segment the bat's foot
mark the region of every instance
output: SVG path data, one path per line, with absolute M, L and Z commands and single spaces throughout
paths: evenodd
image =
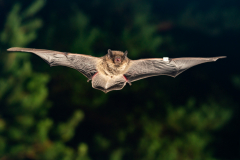
M 132 85 L 130 81 L 124 76 L 126 75 L 123 75 L 123 76 L 127 83 L 131 86 Z
M 87 82 L 91 81 L 98 73 L 97 71 L 92 77 L 92 78 L 87 80 Z

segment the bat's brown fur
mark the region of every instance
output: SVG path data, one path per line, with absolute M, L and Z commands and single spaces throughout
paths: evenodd
M 126 70 L 128 66 L 128 64 L 130 60 L 126 57 L 123 58 L 121 64 L 116 65 L 113 60 L 114 59 L 109 58 L 106 54 L 103 58 L 102 56 L 102 60 L 99 64 L 98 67 L 100 72 L 101 72 L 107 76 L 115 76 L 121 74 L 123 74 Z M 123 57 L 124 55 L 124 53 L 120 51 L 112 51 L 114 57 L 115 56 L 119 56 Z

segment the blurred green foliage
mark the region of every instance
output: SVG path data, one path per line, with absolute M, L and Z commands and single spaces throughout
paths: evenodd
M 70 120 L 55 127 L 56 131 L 55 135 L 58 137 L 54 144 L 49 137 L 49 132 L 54 126 L 53 120 L 48 117 L 48 114 L 51 103 L 47 100 L 48 90 L 46 85 L 49 80 L 49 76 L 46 74 L 38 73 L 33 71 L 30 61 L 30 56 L 26 54 L 11 53 L 7 55 L 5 51 L 1 56 L 1 61 L 0 94 L 1 117 L 0 156 L 3 159 L 60 159 L 82 159 L 86 157 L 87 147 L 83 143 L 79 145 L 79 151 L 74 151 L 63 143 L 67 141 L 75 134 L 74 129 L 83 118 L 83 112 L 79 110 L 76 110 Z M 42 21 L 41 19 L 36 19 L 30 18 L 36 14 L 43 6 L 43 1 L 37 0 L 27 8 L 20 12 L 21 8 L 19 4 L 15 4 L 7 17 L 4 29 L 1 33 L 1 43 L 7 46 L 25 46 L 36 38 L 37 30 L 41 27 Z
M 220 6 L 215 8 L 211 7 L 205 12 L 200 9 L 197 15 L 197 5 L 183 3 L 178 6 L 186 9 L 180 11 L 176 9 L 177 16 L 168 18 L 172 15 L 160 6 L 172 7 L 165 1 L 149 1 L 119 0 L 101 2 L 97 0 L 91 2 L 75 1 L 61 1 L 57 3 L 51 1 L 35 0 L 30 5 L 29 1 L 24 2 L 12 1 L 9 5 L 0 34 L 0 160 L 7 160 L 86 160 L 95 159 L 124 160 L 128 159 L 149 160 L 194 160 L 237 159 L 239 148 L 239 129 L 235 126 L 239 121 L 238 96 L 240 83 L 239 72 L 233 69 L 227 71 L 226 62 L 218 62 L 199 67 L 175 79 L 163 76 L 146 79 L 135 82 L 131 87 L 127 86 L 122 91 L 115 91 L 105 94 L 100 91 L 92 89 L 90 84 L 86 82 L 86 78 L 78 72 L 72 69 L 64 67 L 50 67 L 38 57 L 27 53 L 7 53 L 6 48 L 11 47 L 25 47 L 42 48 L 100 56 L 104 55 L 108 48 L 116 50 L 128 50 L 130 59 L 153 57 L 172 56 L 179 57 L 181 52 L 188 56 L 218 56 L 226 53 L 216 40 L 223 39 L 218 31 L 209 24 L 209 19 L 204 18 L 212 12 L 212 19 L 222 19 L 216 17 L 221 10 Z M 236 19 L 239 15 L 234 6 L 223 10 L 222 16 L 228 17 L 233 13 L 237 13 L 232 18 Z M 225 18 L 226 26 L 222 25 L 220 29 L 222 31 L 233 28 L 232 21 Z M 233 42 L 225 41 L 226 45 L 235 47 Z M 214 54 L 202 53 L 207 48 Z M 218 53 L 211 51 L 211 48 L 217 49 L 223 52 Z M 210 47 L 205 44 L 214 42 L 216 46 Z M 228 66 L 228 70 L 236 66 Z M 235 26 L 235 30 L 239 30 L 240 28 Z

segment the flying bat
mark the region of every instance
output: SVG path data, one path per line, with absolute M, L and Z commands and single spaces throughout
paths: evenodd
M 134 60 L 130 60 L 127 56 L 128 52 L 115 51 L 108 49 L 108 53 L 102 57 L 95 57 L 87 55 L 64 52 L 60 52 L 56 51 L 40 49 L 14 47 L 7 50 L 12 51 L 31 52 L 37 55 L 43 59 L 51 66 L 65 66 L 70 67 L 77 70 L 81 73 L 88 78 L 88 81 L 92 80 L 92 87 L 96 89 L 100 90 L 106 93 L 113 90 L 120 90 L 128 83 L 130 86 L 132 82 L 149 77 L 161 75 L 165 75 L 175 77 L 184 71 L 194 66 L 202 63 L 211 62 L 215 61 L 220 58 L 226 58 L 225 56 L 204 58 L 184 57 L 186 58 L 170 58 L 166 57 L 160 58 L 154 58 Z

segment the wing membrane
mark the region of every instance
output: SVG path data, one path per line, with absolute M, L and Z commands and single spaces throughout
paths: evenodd
M 91 79 L 93 75 L 97 72 L 96 67 L 97 63 L 99 60 L 99 58 L 91 56 L 80 54 L 75 54 L 71 53 L 54 51 L 50 50 L 39 49 L 27 48 L 23 48 L 16 47 L 12 48 L 9 48 L 8 51 L 16 51 L 27 52 L 31 52 L 37 55 L 43 59 L 51 66 L 64 66 L 72 68 L 77 70 L 84 75 L 89 79 Z
M 145 78 L 153 76 L 164 75 L 175 77 L 184 71 L 194 66 L 202 63 L 211 62 L 215 61 L 220 58 L 225 58 L 224 55 L 223 57 L 219 57 L 201 58 L 190 58 L 192 57 L 186 58 L 177 58 L 169 59 L 169 61 L 165 61 L 161 58 L 147 59 L 133 60 L 130 62 L 130 66 L 127 72 L 124 74 L 127 79 L 131 82 L 139 80 Z

